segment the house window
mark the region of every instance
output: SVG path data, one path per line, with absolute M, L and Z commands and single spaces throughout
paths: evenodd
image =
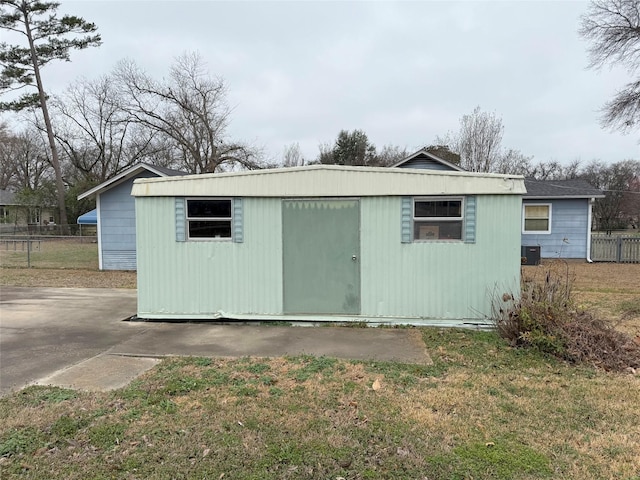
M 551 229 L 551 204 L 525 204 L 523 207 L 523 233 L 550 233 Z
M 29 223 L 32 224 L 40 224 L 40 210 L 36 208 L 37 209 L 30 209 L 29 219 Z
M 462 240 L 463 236 L 463 198 L 458 197 L 450 198 L 443 198 L 418 198 L 414 199 L 414 214 L 413 219 L 414 233 L 414 240 Z
M 231 239 L 232 233 L 232 210 L 231 199 L 187 199 L 186 215 L 188 238 L 197 240 L 204 239 Z

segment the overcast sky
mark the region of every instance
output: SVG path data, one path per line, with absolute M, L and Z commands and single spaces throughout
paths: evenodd
M 155 77 L 163 77 L 174 57 L 186 51 L 199 51 L 211 73 L 226 79 L 233 112 L 229 135 L 263 147 L 268 158 L 278 159 L 287 143 L 298 142 L 306 158 L 316 158 L 320 142 L 332 143 L 341 129 L 363 129 L 378 148 L 388 143 L 414 150 L 432 142 L 436 136 L 457 130 L 460 117 L 478 106 L 503 118 L 504 130 L 503 147 L 518 149 L 538 161 L 557 160 L 563 163 L 579 158 L 584 162 L 596 159 L 613 162 L 625 159 L 640 159 L 639 131 L 626 135 L 601 129 L 598 109 L 631 78 L 621 69 L 587 70 L 586 42 L 577 34 L 580 15 L 587 10 L 588 2 L 366 2 L 62 1 L 59 13 L 73 13 L 97 24 L 104 45 L 72 54 L 72 63 L 49 64 L 43 73 L 46 88 L 56 93 L 81 74 L 90 78 L 109 72 L 120 58 L 132 58 Z

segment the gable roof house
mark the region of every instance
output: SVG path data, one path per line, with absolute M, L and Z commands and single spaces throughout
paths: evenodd
M 79 200 L 96 195 L 96 219 L 94 223 L 89 212 L 79 217 L 78 223 L 85 224 L 97 224 L 97 233 L 100 270 L 136 270 L 136 223 L 134 198 L 130 195 L 134 180 L 141 178 L 148 178 L 187 175 L 183 172 L 143 163 L 132 166 L 111 178 L 78 196 Z
M 37 233 L 40 227 L 55 223 L 56 213 L 56 208 L 49 205 L 43 205 L 23 203 L 18 199 L 16 193 L 9 190 L 0 189 L 0 233 L 5 233 L 20 234 L 30 232 Z
M 407 168 L 426 169 L 448 171 L 466 171 L 459 166 L 445 160 L 429 152 L 424 148 L 420 150 L 392 166 L 393 167 Z
M 518 176 L 430 170 L 319 165 L 301 167 L 135 180 L 131 194 L 135 197 L 138 251 L 138 317 L 148 319 L 254 320 L 321 321 L 455 325 L 488 325 L 494 292 L 519 292 L 521 198 L 525 191 L 523 178 Z
M 523 196 L 522 217 L 522 246 L 539 246 L 541 258 L 583 259 L 590 261 L 592 217 L 592 206 L 595 198 L 604 198 L 603 192 L 593 187 L 582 179 L 562 180 L 538 180 L 527 178 L 525 182 L 527 193 Z

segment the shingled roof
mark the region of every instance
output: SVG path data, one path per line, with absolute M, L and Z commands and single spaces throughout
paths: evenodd
M 581 179 L 561 180 L 537 180 L 530 178 L 526 178 L 525 183 L 527 193 L 522 197 L 532 199 L 555 198 L 603 198 L 605 193 L 600 190 L 593 187 L 586 181 Z

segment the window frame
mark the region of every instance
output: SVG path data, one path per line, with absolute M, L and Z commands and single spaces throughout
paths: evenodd
M 412 208 L 412 242 L 456 242 L 465 243 L 465 196 L 421 196 L 419 197 L 413 197 Z M 453 238 L 449 239 L 445 238 L 423 239 L 416 238 L 416 222 L 448 222 L 460 224 L 460 238 Z M 430 217 L 416 216 L 416 202 L 437 202 L 439 201 L 460 201 L 460 215 L 453 217 Z
M 234 215 L 234 210 L 233 199 L 230 197 L 187 197 L 184 199 L 185 231 L 185 240 L 198 242 L 203 241 L 228 242 L 233 241 Z M 189 217 L 189 201 L 228 201 L 230 209 L 230 217 Z M 228 237 L 191 237 L 189 227 L 190 221 L 228 221 L 230 234 Z
M 542 234 L 546 235 L 551 234 L 552 228 L 552 203 L 523 203 L 522 214 L 522 234 Z M 526 219 L 527 221 L 526 213 L 527 207 L 542 207 L 540 206 L 548 207 L 548 230 L 526 230 Z

